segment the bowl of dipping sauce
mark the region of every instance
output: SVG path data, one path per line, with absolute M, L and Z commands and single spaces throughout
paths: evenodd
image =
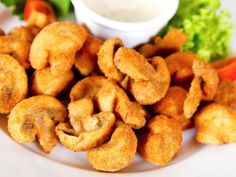
M 103 39 L 107 39 L 116 37 L 120 37 L 124 43 L 128 47 L 134 47 L 142 43 L 149 41 L 151 37 L 155 36 L 168 22 L 172 18 L 176 12 L 179 4 L 179 0 L 71 0 L 73 4 L 75 11 L 76 18 L 79 23 L 83 24 L 88 27 L 92 34 L 99 37 Z

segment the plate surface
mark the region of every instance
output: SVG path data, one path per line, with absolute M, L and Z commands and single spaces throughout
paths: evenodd
M 73 177 L 77 176 L 88 177 L 96 175 L 97 177 L 108 176 L 133 176 L 137 177 L 142 176 L 169 177 L 173 176 L 178 177 L 199 177 L 203 176 L 210 177 L 220 177 L 224 176 L 231 177 L 235 177 L 236 171 L 235 165 L 236 163 L 236 144 L 225 145 L 218 147 L 200 145 L 194 141 L 194 130 L 189 130 L 184 132 L 184 142 L 180 152 L 171 164 L 165 167 L 157 167 L 149 164 L 136 155 L 134 162 L 128 167 L 118 173 L 113 174 L 94 171 L 87 162 L 85 153 L 75 153 L 65 149 L 60 145 L 57 146 L 49 156 L 42 153 L 40 148 L 34 142 L 23 146 L 18 144 L 11 139 L 7 131 L 7 121 L 5 117 L 0 116 L 0 176 L 5 177 L 11 177 L 15 176 L 20 177 L 43 177 L 51 177 L 55 176 L 57 177 L 68 176 Z M 0 27 L 7 31 L 11 29 L 12 27 L 24 24 L 24 22 L 20 22 L 17 17 L 12 17 L 8 11 L 2 6 L 0 6 Z M 235 25 L 236 23 L 236 13 L 235 9 L 236 5 L 236 1 L 232 0 L 222 0 L 222 7 L 232 11 L 232 19 Z M 232 49 L 232 54 L 236 54 L 236 30 L 234 30 L 231 43 Z M 68 19 L 74 19 L 72 14 Z

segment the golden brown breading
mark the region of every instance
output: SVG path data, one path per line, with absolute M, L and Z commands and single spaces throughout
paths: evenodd
M 167 165 L 176 155 L 180 148 L 182 141 L 182 133 L 180 125 L 173 119 L 168 118 L 167 116 L 160 115 L 151 119 L 149 123 L 148 123 L 143 131 L 138 136 L 138 151 L 143 158 L 149 162 L 150 162 L 156 165 Z
M 115 129 L 115 130 L 111 137 L 110 141 L 95 149 L 88 151 L 87 156 L 88 161 L 89 161 L 94 168 L 101 171 L 112 172 L 118 171 L 128 166 L 132 161 L 135 155 L 137 147 L 137 140 L 136 136 L 133 131 L 129 126 L 122 124 Z
M 98 106 L 101 111 L 110 111 L 115 112 L 118 117 L 126 124 L 132 127 L 133 128 L 138 129 L 144 126 L 146 122 L 147 113 L 146 112 L 139 104 L 135 102 L 131 102 L 124 90 L 122 89 L 117 85 L 113 82 L 108 82 L 100 89 L 96 97 Z
M 146 115 L 146 111 L 136 102 L 131 102 L 126 93 L 113 81 L 101 76 L 91 76 L 93 77 L 88 77 L 78 82 L 71 90 L 70 94 L 71 102 L 86 98 L 91 99 L 93 103 L 97 105 L 99 110 L 103 112 L 113 112 L 117 114 L 121 118 L 123 122 L 129 125 L 134 128 L 140 128 L 145 125 L 146 121 L 145 119 Z
M 5 54 L 0 54 L 0 114 L 8 114 L 15 105 L 26 97 L 28 92 L 28 79 L 24 68 L 19 64 L 17 60 L 10 56 Z
M 52 97 L 48 96 L 34 96 L 36 97 L 31 97 L 22 101 L 15 106 L 12 110 L 9 115 L 8 126 L 8 130 L 12 138 L 19 143 L 24 144 L 33 141 L 37 138 L 39 142 L 45 153 L 50 153 L 57 143 L 57 139 L 55 131 L 55 124 L 59 123 L 64 121 L 67 115 L 67 112 L 64 106 L 56 99 Z
M 195 125 L 197 130 L 196 139 L 199 142 L 203 144 L 207 144 L 220 145 L 224 143 L 235 143 L 236 141 L 236 112 L 232 109 L 228 107 L 224 106 L 214 103 L 211 104 L 203 108 L 196 114 L 195 119 Z
M 52 75 L 50 68 L 46 68 L 41 70 L 36 70 L 33 75 L 31 81 L 32 81 L 31 86 L 31 93 L 34 95 L 47 95 L 55 97 L 59 95 L 62 91 L 66 90 L 69 85 L 70 85 L 74 78 L 74 74 L 71 70 L 66 73 L 61 77 L 56 77 Z
M 11 30 L 9 34 L 5 35 L 0 35 L 0 53 L 4 54 L 8 54 L 12 56 L 19 61 L 20 64 L 26 69 L 30 67 L 30 64 L 28 59 L 29 57 L 29 53 L 31 45 L 32 42 L 34 38 L 39 31 L 39 29 L 35 27 L 19 27 Z
M 71 127 L 69 123 L 63 123 L 59 124 L 56 128 L 56 133 L 64 147 L 74 151 L 85 151 L 90 150 L 97 147 L 101 145 L 108 140 L 112 132 L 115 125 L 115 117 L 113 113 L 109 112 L 101 112 L 97 114 L 87 116 L 86 114 L 80 117 L 79 116 L 81 115 L 74 114 L 78 110 L 77 109 L 76 105 L 81 104 L 80 100 L 78 101 L 70 104 L 69 109 L 70 114 L 72 117 L 72 114 L 77 117 L 77 121 L 80 125 L 81 126 L 76 125 L 80 128 L 76 131 Z M 80 107 L 83 105 L 78 106 Z
M 183 108 L 185 100 L 187 96 L 187 91 L 184 89 L 178 86 L 172 86 L 174 87 L 170 87 L 165 97 L 159 102 L 158 102 L 152 106 L 156 114 L 166 115 L 167 116 L 171 118 L 176 120 L 180 125 L 183 128 L 181 129 L 185 129 L 189 127 L 191 123 L 191 121 L 184 116 Z
M 197 110 L 198 106 L 199 106 L 202 99 L 201 81 L 202 80 L 198 77 L 194 77 L 194 79 L 192 80 L 190 88 L 186 98 L 184 102 L 184 106 L 183 108 L 184 112 L 184 116 L 189 119 L 190 119 Z
M 102 41 L 98 38 L 95 37 L 91 35 L 90 34 L 87 38 L 85 43 L 82 49 L 78 52 L 77 52 L 75 60 L 75 66 L 81 75 L 86 76 L 90 75 L 96 72 L 98 68 L 97 61 L 97 54 L 102 44 Z
M 192 68 L 193 68 L 194 75 L 201 78 L 202 82 L 202 86 L 203 100 L 209 101 L 213 100 L 217 90 L 219 82 L 219 80 L 217 72 L 213 67 L 213 66 L 199 59 L 195 59 L 197 60 L 194 60 Z
M 224 79 L 220 79 L 220 82 L 215 96 L 214 101 L 215 102 L 222 105 L 230 107 L 235 109 L 236 107 L 236 83 L 232 81 Z
M 175 52 L 178 52 L 187 40 L 187 36 L 184 33 L 177 29 L 173 29 L 165 35 L 163 39 L 162 40 L 160 36 L 155 37 L 154 44 L 145 44 L 140 46 L 138 50 L 140 53 L 146 57 L 150 57 L 159 56 L 165 57 Z
M 117 68 L 114 63 L 114 56 L 116 52 L 118 49 L 119 48 L 123 46 L 121 39 L 117 38 L 113 38 L 115 39 L 110 39 L 105 41 L 103 45 L 101 47 L 98 54 L 98 64 L 100 69 L 104 74 L 107 77 L 113 79 L 117 81 L 121 81 L 124 77 L 124 76 Z
M 177 84 L 193 78 L 193 73 L 192 68 L 193 62 L 196 58 L 197 60 L 197 56 L 191 52 L 179 52 L 171 55 L 166 58 L 166 62 L 172 78 L 172 82 L 176 83 Z
M 30 51 L 30 62 L 33 68 L 39 70 L 48 67 L 50 64 L 51 71 L 53 76 L 59 76 L 71 70 L 74 63 L 75 59 L 76 52 L 82 48 L 87 37 L 87 31 L 81 26 L 75 23 L 69 22 L 57 22 L 49 25 L 43 29 L 41 31 L 36 37 L 33 42 Z
M 170 82 L 170 75 L 167 66 L 165 62 L 162 58 L 158 57 L 153 58 L 152 61 L 153 66 L 141 55 L 134 50 L 122 47 L 120 47 L 115 54 L 114 60 L 115 64 L 120 71 L 130 77 L 129 89 L 132 94 L 138 103 L 144 105 L 148 105 L 153 104 L 158 101 L 162 99 L 165 95 L 168 89 Z M 142 90 L 142 92 L 139 91 Z
M 102 86 L 108 82 L 109 82 L 105 77 L 99 76 L 90 76 L 92 77 L 87 77 L 84 79 L 76 83 L 73 87 L 70 92 L 70 98 L 71 102 L 73 102 L 83 98 L 89 98 L 94 99 L 99 90 Z

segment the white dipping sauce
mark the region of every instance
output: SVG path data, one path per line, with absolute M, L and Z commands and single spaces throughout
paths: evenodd
M 158 16 L 159 14 L 158 5 L 157 0 L 83 0 L 85 5 L 90 9 L 96 13 L 113 20 L 125 22 L 140 22 L 150 20 Z

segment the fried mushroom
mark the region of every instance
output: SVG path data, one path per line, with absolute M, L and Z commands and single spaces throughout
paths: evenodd
M 184 102 L 184 106 L 183 108 L 184 112 L 184 116 L 189 119 L 190 119 L 197 110 L 198 106 L 199 106 L 202 99 L 201 81 L 202 80 L 198 77 L 196 77 L 192 80 L 191 85 L 189 91 L 187 94 L 187 96 Z
M 193 62 L 196 58 L 197 60 L 197 56 L 191 52 L 177 52 L 167 57 L 165 61 L 167 61 L 166 62 L 172 78 L 172 82 L 173 82 L 176 84 L 181 83 L 188 80 L 192 79 L 194 74 L 193 73 L 192 68 Z
M 56 77 L 52 75 L 50 68 L 44 68 L 46 69 L 38 70 L 34 71 L 34 73 L 31 80 L 31 93 L 34 95 L 47 95 L 55 97 L 59 95 L 62 91 L 66 90 L 69 85 L 70 85 L 74 78 L 74 73 L 71 71 L 69 71 L 62 76 L 64 77 Z
M 124 124 L 120 124 L 115 130 L 111 137 L 111 139 L 105 144 L 92 150 L 88 151 L 87 156 L 87 158 L 91 165 L 97 170 L 108 172 L 113 172 L 118 171 L 128 166 L 132 161 L 135 155 L 137 147 L 137 140 L 136 136 L 133 131 L 129 126 Z
M 124 75 L 119 71 L 115 65 L 114 60 L 114 56 L 116 52 L 119 48 L 123 46 L 123 44 L 120 38 L 116 38 L 112 39 L 107 39 L 101 47 L 98 54 L 98 64 L 100 69 L 104 74 L 107 77 L 113 79 L 117 81 L 121 81 L 124 77 Z
M 34 38 L 39 31 L 39 29 L 35 27 L 19 27 L 12 30 L 11 30 L 9 34 L 4 35 L 0 35 L 0 53 L 3 54 L 8 54 L 12 56 L 17 60 L 18 60 L 21 65 L 25 68 L 28 69 L 30 66 L 29 59 L 28 61 L 29 56 L 29 52 L 30 50 L 31 44 Z
M 155 103 L 152 107 L 155 113 L 158 114 L 165 115 L 171 118 L 171 119 L 175 119 L 180 125 L 183 130 L 189 127 L 191 123 L 191 120 L 187 119 L 184 115 L 184 111 L 183 109 L 185 100 L 186 100 L 187 95 L 187 91 L 184 89 L 178 86 L 173 86 L 171 87 L 170 87 L 165 97 L 159 102 Z
M 100 112 L 100 113 L 88 116 L 84 115 L 80 117 L 77 114 L 77 119 L 76 123 L 78 127 L 77 130 L 73 129 L 69 123 L 63 123 L 59 124 L 56 128 L 56 133 L 64 147 L 76 152 L 81 151 L 86 151 L 97 147 L 101 145 L 108 140 L 113 130 L 113 128 L 115 124 L 115 117 L 113 113 L 109 112 Z M 72 112 L 77 111 L 77 109 L 74 105 L 70 105 L 69 110 L 71 116 Z M 70 104 L 81 104 L 75 102 Z M 82 105 L 85 106 L 87 105 Z
M 100 89 L 97 95 L 97 102 L 98 106 L 101 111 L 110 111 L 115 112 L 116 115 L 126 124 L 132 127 L 133 128 L 138 129 L 144 126 L 146 122 L 147 113 L 146 112 L 138 103 L 130 101 L 130 100 L 124 90 L 119 87 L 116 83 L 112 82 L 108 82 Z
M 236 112 L 232 109 L 228 107 L 224 106 L 215 103 L 211 103 L 213 104 L 208 105 L 203 108 L 196 114 L 195 119 L 195 123 L 197 131 L 196 134 L 196 140 L 201 143 L 204 144 L 220 145 L 224 143 L 235 143 L 236 141 Z
M 26 97 L 28 92 L 28 79 L 24 68 L 19 64 L 17 60 L 10 56 L 5 54 L 0 54 L 0 114 L 8 114 L 15 105 Z
M 115 54 L 114 60 L 115 64 L 120 71 L 130 77 L 129 89 L 132 94 L 137 102 L 143 105 L 150 105 L 156 102 L 161 100 L 165 95 L 168 89 L 170 82 L 170 75 L 166 64 L 164 60 L 160 57 L 156 57 L 151 60 L 152 65 L 141 55 L 134 50 L 122 47 L 120 47 Z M 139 91 L 142 90 L 142 92 Z
M 166 165 L 175 157 L 180 148 L 182 141 L 182 133 L 180 125 L 173 119 L 168 118 L 167 116 L 160 115 L 151 119 L 149 123 L 148 123 L 143 131 L 138 136 L 138 151 L 143 158 L 149 162 L 156 165 L 162 165 L 160 166 Z
M 35 96 L 24 100 L 17 104 L 12 110 L 9 115 L 8 124 L 8 130 L 12 138 L 18 143 L 23 144 L 33 141 L 37 138 L 42 148 L 45 153 L 50 153 L 57 144 L 57 137 L 55 131 L 55 127 L 57 123 L 64 121 L 67 115 L 67 112 L 64 106 L 56 99 L 52 97 L 48 96 Z
M 78 52 L 77 52 L 75 60 L 75 66 L 81 75 L 86 76 L 90 75 L 96 72 L 97 68 L 98 68 L 97 63 L 97 54 L 102 44 L 102 41 L 94 36 L 90 35 L 87 38 L 85 43 L 82 49 Z
M 37 70 L 46 68 L 46 67 L 50 66 L 51 70 L 53 76 L 59 76 L 71 70 L 72 67 L 75 61 L 75 56 L 77 51 L 81 49 L 87 37 L 87 31 L 81 26 L 75 23 L 69 22 L 57 22 L 49 25 L 44 28 L 40 32 L 36 37 L 33 42 L 30 51 L 30 62 L 33 68 Z
M 235 109 L 236 107 L 236 83 L 232 81 L 224 79 L 220 79 L 220 81 L 216 94 L 214 98 L 214 102 L 222 105 L 230 107 Z
M 203 100 L 207 101 L 211 101 L 213 100 L 217 90 L 219 82 L 219 80 L 217 72 L 213 67 L 213 66 L 199 59 L 197 59 L 193 61 L 193 67 L 192 65 L 194 75 L 201 78 L 202 82 L 202 88 Z

